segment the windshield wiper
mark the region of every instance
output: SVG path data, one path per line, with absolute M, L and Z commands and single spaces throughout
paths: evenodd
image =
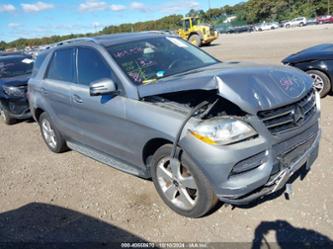
M 164 77 L 163 78 L 163 79 L 171 77 L 175 77 L 187 75 L 194 73 L 197 73 L 202 72 L 208 70 L 213 70 L 214 68 L 211 69 L 207 67 L 214 65 L 219 63 L 217 62 L 218 63 L 214 63 L 207 65 L 206 66 L 192 69 L 182 72 L 170 75 L 168 75 Z M 160 79 L 162 79 L 161 77 Z

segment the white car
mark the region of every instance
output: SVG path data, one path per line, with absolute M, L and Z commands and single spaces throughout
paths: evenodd
M 302 27 L 306 25 L 307 25 L 307 19 L 304 17 L 300 17 L 296 18 L 290 21 L 285 23 L 284 26 L 286 28 L 294 27 L 299 26 L 297 27 Z
M 265 22 L 259 25 L 255 26 L 255 30 L 258 31 L 273 30 L 279 28 L 279 24 L 275 22 L 269 23 L 265 23 Z

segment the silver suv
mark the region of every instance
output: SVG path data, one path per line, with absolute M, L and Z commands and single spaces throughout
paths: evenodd
M 265 66 L 219 61 L 198 48 L 177 37 L 157 32 L 122 34 L 66 41 L 40 55 L 35 64 L 36 74 L 29 80 L 28 93 L 31 111 L 36 121 L 40 124 L 42 136 L 50 150 L 57 153 L 72 149 L 113 167 L 143 178 L 152 179 L 159 194 L 168 206 L 181 215 L 192 217 L 204 216 L 219 200 L 236 205 L 242 205 L 284 188 L 292 176 L 301 169 L 309 170 L 317 156 L 320 135 L 319 122 L 320 103 L 318 95 L 312 88 L 312 80 L 300 70 L 287 67 Z
M 307 25 L 307 19 L 304 17 L 299 17 L 297 18 L 296 18 L 290 21 L 285 23 L 284 26 L 284 27 L 288 28 L 293 27 L 302 27 L 306 25 Z

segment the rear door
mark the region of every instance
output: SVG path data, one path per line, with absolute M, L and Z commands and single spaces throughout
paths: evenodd
M 112 155 L 121 159 L 126 157 L 126 146 L 122 143 L 127 134 L 124 134 L 125 115 L 124 106 L 125 97 L 119 96 L 90 96 L 89 85 L 94 81 L 107 78 L 112 79 L 119 87 L 120 82 L 116 78 L 111 69 L 99 51 L 91 47 L 77 47 L 76 67 L 78 77 L 77 84 L 72 86 L 72 117 L 76 120 L 75 125 L 82 135 L 76 139 L 82 144 L 87 145 L 99 151 Z
M 54 52 L 51 59 L 42 85 L 41 86 L 40 91 L 42 96 L 45 96 L 48 105 L 47 110 L 53 121 L 65 136 L 75 131 L 75 126 L 74 128 L 70 111 L 71 103 L 71 86 L 75 80 L 74 62 L 75 56 L 75 50 L 72 48 L 62 48 L 64 49 L 59 49 Z

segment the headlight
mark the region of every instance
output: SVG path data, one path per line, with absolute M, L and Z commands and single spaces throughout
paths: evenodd
M 257 135 L 256 131 L 248 124 L 243 121 L 237 119 L 227 118 L 219 118 L 215 119 L 204 121 L 195 128 L 190 131 L 193 136 L 202 141 L 209 144 L 225 145 L 241 141 Z
M 24 88 L 9 86 L 3 86 L 3 89 L 5 93 L 9 96 L 14 97 L 24 97 L 25 95 L 25 90 Z

